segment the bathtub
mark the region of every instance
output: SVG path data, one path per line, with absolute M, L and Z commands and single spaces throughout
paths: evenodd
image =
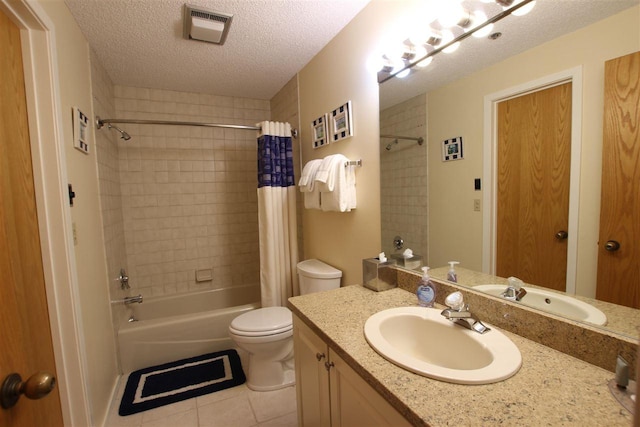
M 118 333 L 118 341 L 121 367 L 125 374 L 143 368 L 211 352 L 233 348 L 233 344 L 228 335 L 229 324 L 236 316 L 260 307 L 260 285 L 247 285 L 168 296 L 144 298 L 143 304 L 131 304 L 133 317 L 138 321 L 130 322 L 124 321 Z

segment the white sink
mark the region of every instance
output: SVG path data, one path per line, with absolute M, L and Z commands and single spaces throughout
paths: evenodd
M 507 336 L 494 328 L 483 334 L 466 329 L 443 317 L 438 309 L 418 307 L 401 307 L 381 311 L 371 316 L 365 323 L 364 334 L 371 347 L 388 360 L 408 370 L 427 377 L 458 384 L 487 384 L 501 381 L 512 376 L 519 370 L 522 360 L 519 349 Z
M 535 308 L 576 320 L 588 322 L 597 325 L 605 325 L 607 321 L 606 315 L 594 306 L 566 295 L 525 286 L 527 293 L 519 302 L 530 307 Z M 508 286 L 498 284 L 474 285 L 474 289 L 496 296 L 500 296 Z

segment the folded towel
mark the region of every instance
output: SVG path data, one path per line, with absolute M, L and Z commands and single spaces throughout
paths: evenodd
M 347 192 L 347 211 L 357 208 L 356 186 L 355 171 L 356 165 L 348 165 L 346 168 Z
M 307 209 L 321 209 L 320 192 L 318 188 L 315 184 L 315 177 L 318 169 L 322 163 L 322 159 L 315 159 L 306 163 L 303 169 L 298 185 L 300 190 L 304 195 L 304 207 Z
M 321 207 L 323 211 L 328 211 L 347 212 L 351 210 L 350 194 L 350 190 L 348 185 L 347 172 L 348 167 L 344 165 L 349 161 L 345 156 L 338 154 L 332 156 L 328 178 L 326 185 L 317 184 L 321 192 Z
M 303 192 L 304 198 L 304 207 L 307 209 L 321 209 L 321 192 L 315 190 L 311 192 Z
M 315 177 L 316 184 L 321 192 L 333 191 L 335 187 L 336 169 L 341 162 L 342 166 L 348 160 L 343 154 L 334 154 L 324 158 L 317 171 Z
M 315 182 L 316 173 L 322 162 L 322 159 L 315 159 L 306 163 L 304 167 L 298 184 L 301 192 L 309 192 L 313 191 Z

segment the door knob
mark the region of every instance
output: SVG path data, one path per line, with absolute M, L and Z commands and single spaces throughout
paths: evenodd
M 555 238 L 558 240 L 563 240 L 567 239 L 568 235 L 567 231 L 561 230 L 555 234 Z
M 46 372 L 39 372 L 29 377 L 25 383 L 19 374 L 13 373 L 6 377 L 2 384 L 0 392 L 0 403 L 3 409 L 8 409 L 14 406 L 17 402 L 22 394 L 31 399 L 39 399 L 49 394 L 54 389 L 56 382 L 56 378 L 52 375 Z
M 609 251 L 610 252 L 614 252 L 620 249 L 620 243 L 614 240 L 610 240 L 606 242 L 604 246 L 605 250 Z

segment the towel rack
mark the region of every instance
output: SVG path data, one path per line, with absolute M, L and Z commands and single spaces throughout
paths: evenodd
M 362 165 L 362 160 L 360 159 L 356 160 L 350 160 L 345 162 L 345 167 L 350 166 L 354 166 L 361 167 Z

